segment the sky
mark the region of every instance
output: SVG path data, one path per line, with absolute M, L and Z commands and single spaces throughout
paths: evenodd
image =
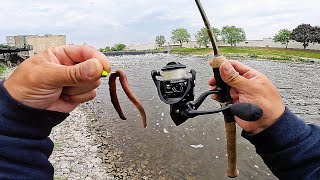
M 67 35 L 67 44 L 88 44 L 98 48 L 109 46 L 118 43 L 123 43 L 127 45 L 141 43 L 150 43 L 154 42 L 157 35 L 164 35 L 167 41 L 170 41 L 172 30 L 178 28 L 186 28 L 194 40 L 194 35 L 204 25 L 194 0 L 53 0 L 0 0 L 0 15 L 1 19 L 0 34 L 0 43 L 6 43 L 5 37 L 12 35 L 28 35 L 63 34 Z M 314 26 L 320 25 L 320 14 L 318 11 L 320 4 L 319 0 L 216 0 L 200 0 L 210 21 L 211 25 L 220 29 L 224 26 L 228 25 L 232 25 L 243 28 L 249 40 L 255 40 L 265 38 L 272 37 L 281 29 L 286 28 L 290 30 L 305 22 Z

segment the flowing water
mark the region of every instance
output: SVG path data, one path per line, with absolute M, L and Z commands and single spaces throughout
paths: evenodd
M 159 70 L 170 61 L 177 61 L 197 71 L 197 78 L 195 92 L 197 98 L 201 92 L 209 89 L 208 80 L 212 73 L 207 58 L 202 58 L 191 56 L 181 56 L 159 54 L 155 55 L 113 57 L 109 58 L 113 65 L 113 69 L 122 68 L 126 71 L 129 83 L 132 89 L 142 102 L 146 110 L 148 127 L 144 130 L 137 111 L 124 94 L 118 84 L 118 95 L 127 120 L 125 121 L 119 119 L 110 102 L 107 79 L 103 79 L 96 99 L 85 105 L 91 110 L 94 117 L 92 123 L 92 132 L 97 136 L 96 140 L 101 142 L 99 155 L 104 161 L 109 172 L 115 177 L 129 179 L 228 179 L 225 174 L 226 168 L 226 152 L 224 123 L 222 114 L 204 115 L 191 119 L 179 126 L 175 126 L 169 115 L 169 106 L 160 101 L 154 84 L 150 75 L 151 70 Z M 320 123 L 320 101 L 319 97 L 320 91 L 320 83 L 319 78 L 320 71 L 319 64 L 284 63 L 267 61 L 246 60 L 242 62 L 264 73 L 275 83 L 288 107 L 299 116 L 315 123 Z M 255 148 L 246 140 L 240 136 L 241 128 L 237 126 L 238 167 L 240 174 L 237 179 L 276 179 L 260 158 L 255 152 Z M 209 98 L 202 104 L 201 109 L 207 109 L 219 105 Z

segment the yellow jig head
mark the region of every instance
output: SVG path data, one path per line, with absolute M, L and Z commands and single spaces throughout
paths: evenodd
M 101 76 L 102 77 L 108 77 L 109 73 L 107 71 L 103 70 Z

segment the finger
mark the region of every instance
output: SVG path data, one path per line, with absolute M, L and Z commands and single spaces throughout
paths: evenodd
M 245 65 L 237 61 L 231 60 L 227 61 L 230 62 L 230 63 L 237 72 L 239 72 L 240 75 L 242 75 L 252 70 L 254 70 L 248 66 Z
M 236 88 L 237 89 L 246 89 L 244 88 L 249 87 L 250 83 L 249 80 L 241 76 L 231 64 L 229 61 L 227 61 L 220 65 L 220 74 L 223 81 L 232 87 Z M 241 66 L 238 64 L 237 68 L 239 68 Z M 244 70 L 240 72 L 242 72 L 246 69 L 241 69 Z
M 230 95 L 232 98 L 234 100 L 239 98 L 239 95 L 237 91 L 233 88 L 231 88 L 229 92 L 230 92 Z
M 253 70 L 248 71 L 241 76 L 245 77 L 246 79 L 250 79 L 257 76 L 260 72 L 257 71 L 252 69 Z
M 76 64 L 85 61 L 89 59 L 93 59 L 94 58 L 99 60 L 103 67 L 103 69 L 110 73 L 111 69 L 110 63 L 105 55 L 94 48 L 90 46 L 86 45 L 73 45 L 71 46 L 60 46 L 49 49 L 49 51 L 51 50 L 52 52 L 57 58 L 62 65 L 68 65 L 68 66 Z
M 209 89 L 214 90 L 216 89 L 216 86 L 210 86 L 212 87 Z
M 261 73 L 254 69 L 252 69 L 252 68 L 241 63 L 237 61 L 231 60 L 229 61 L 230 63 L 239 74 L 247 79 L 251 79 L 251 78 L 255 77 Z
M 218 95 L 216 94 L 211 94 L 211 98 L 214 100 L 218 101 Z M 216 89 L 216 86 L 210 86 L 212 87 L 209 89 L 214 90 Z
M 55 86 L 61 87 L 66 86 L 76 86 L 87 83 L 92 83 L 100 79 L 103 68 L 99 60 L 97 59 L 90 59 L 88 60 L 72 66 L 67 66 L 55 64 L 51 66 L 57 66 L 55 67 L 50 67 L 46 72 L 48 79 L 52 81 L 51 83 Z
M 211 97 L 212 99 L 218 101 L 219 99 L 217 94 L 212 94 Z
M 208 83 L 209 86 L 214 86 L 216 82 L 215 78 L 213 77 L 215 76 L 211 76 Z
M 75 95 L 69 96 L 65 95 L 61 95 L 60 99 L 61 98 L 64 101 L 70 103 L 81 103 L 86 102 L 95 98 L 96 96 L 96 91 L 94 90 L 86 93 Z
M 68 86 L 63 88 L 62 94 L 65 95 L 69 96 L 81 94 L 92 91 L 93 90 L 97 88 L 101 83 L 101 81 L 99 80 L 97 81 L 96 81 L 92 83 L 85 84 L 78 86 Z

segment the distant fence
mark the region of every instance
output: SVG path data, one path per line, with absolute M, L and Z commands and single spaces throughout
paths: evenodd
M 103 52 L 103 54 L 105 54 L 107 56 L 116 56 L 131 55 L 142 55 L 149 54 L 164 53 L 168 53 L 168 51 L 114 51 L 110 52 Z

